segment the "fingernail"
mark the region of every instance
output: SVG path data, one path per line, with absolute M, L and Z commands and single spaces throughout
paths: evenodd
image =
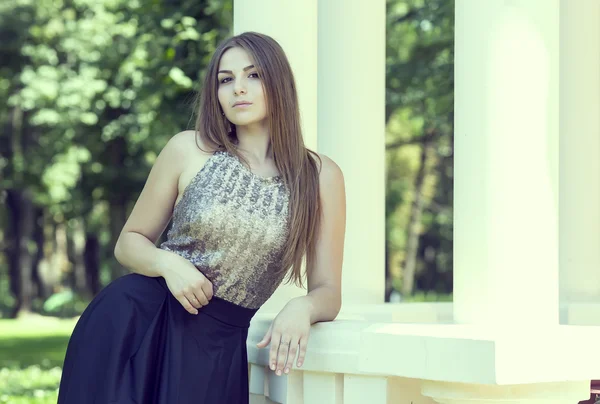
M 285 371 L 286 374 L 288 374 L 290 370 L 288 369 L 290 368 L 286 368 Z
M 275 370 L 275 365 L 273 364 L 271 364 L 270 367 L 271 370 Z
M 298 362 L 298 363 L 299 368 L 302 364 L 302 362 Z
M 279 377 L 281 374 L 281 370 L 277 370 L 277 372 L 276 372 Z

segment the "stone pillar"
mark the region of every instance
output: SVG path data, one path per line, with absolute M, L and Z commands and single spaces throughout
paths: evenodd
M 254 31 L 271 36 L 281 45 L 292 67 L 298 93 L 303 134 L 306 146 L 316 151 L 317 147 L 317 16 L 318 0 L 290 1 L 268 0 L 234 0 L 234 34 L 239 34 L 246 31 Z M 282 285 L 262 308 L 260 312 L 277 312 L 293 297 L 306 294 L 306 290 L 297 287 L 293 285 Z
M 559 0 L 508 1 L 504 0 L 457 0 L 456 5 L 455 76 L 454 295 L 455 322 L 500 327 L 526 325 L 530 326 L 558 324 L 559 172 Z
M 600 306 L 600 23 L 600 2 L 592 0 L 566 1 L 562 0 L 560 16 L 561 43 L 560 76 L 560 189 L 560 298 L 562 304 L 582 308 L 587 305 L 577 305 L 573 303 L 595 303 Z M 562 318 L 561 322 L 573 323 L 575 312 Z M 600 324 L 600 318 L 596 318 L 595 324 Z
M 343 275 L 343 303 L 382 303 L 384 299 L 385 227 L 385 152 L 384 148 L 385 74 L 385 1 L 347 3 L 341 0 L 289 2 L 270 0 L 234 0 L 234 33 L 252 30 L 272 35 L 284 48 L 293 68 L 299 93 L 304 135 L 307 146 L 332 158 L 341 168 L 345 176 L 347 204 L 347 223 Z M 284 286 L 279 289 L 262 310 L 276 311 L 292 297 L 306 292 L 294 287 Z
M 386 5 L 384 0 L 370 1 L 320 0 L 318 12 L 318 151 L 332 158 L 342 169 L 345 179 L 347 203 L 347 219 L 343 273 L 343 304 L 383 303 L 385 278 L 385 150 L 384 145 L 385 123 L 385 50 Z

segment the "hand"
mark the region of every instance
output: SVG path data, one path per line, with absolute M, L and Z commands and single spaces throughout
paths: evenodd
M 269 356 L 270 369 L 275 371 L 279 377 L 283 372 L 288 373 L 291 368 L 299 346 L 300 350 L 297 362 L 297 367 L 301 366 L 305 358 L 311 325 L 309 307 L 307 303 L 301 298 L 297 298 L 290 301 L 281 311 L 274 320 L 264 337 L 256 346 L 262 348 L 267 346 L 271 341 L 271 346 Z
M 198 309 L 207 305 L 213 296 L 213 286 L 211 282 L 189 261 L 177 254 L 169 251 L 163 251 L 166 253 L 161 256 L 159 265 L 161 273 L 171 293 L 181 304 L 186 310 L 192 314 L 198 314 Z

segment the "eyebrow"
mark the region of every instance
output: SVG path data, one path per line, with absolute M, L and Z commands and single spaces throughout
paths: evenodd
M 227 73 L 232 74 L 232 71 L 230 70 L 221 70 L 217 73 Z M 246 71 L 250 69 L 255 67 L 254 65 L 250 65 L 246 67 L 242 70 L 245 71 Z

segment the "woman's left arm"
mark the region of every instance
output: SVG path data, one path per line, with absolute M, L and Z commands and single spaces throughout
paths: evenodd
M 262 341 L 256 345 L 260 348 L 266 347 L 271 342 L 269 361 L 270 367 L 278 375 L 289 372 L 299 347 L 297 366 L 301 366 L 305 357 L 311 325 L 317 322 L 334 320 L 341 309 L 341 278 L 346 221 L 346 203 L 344 177 L 338 165 L 326 156 L 321 155 L 322 166 L 319 178 L 319 188 L 322 211 L 321 222 L 317 237 L 315 266 L 307 271 L 307 295 L 291 299 L 274 320 Z

